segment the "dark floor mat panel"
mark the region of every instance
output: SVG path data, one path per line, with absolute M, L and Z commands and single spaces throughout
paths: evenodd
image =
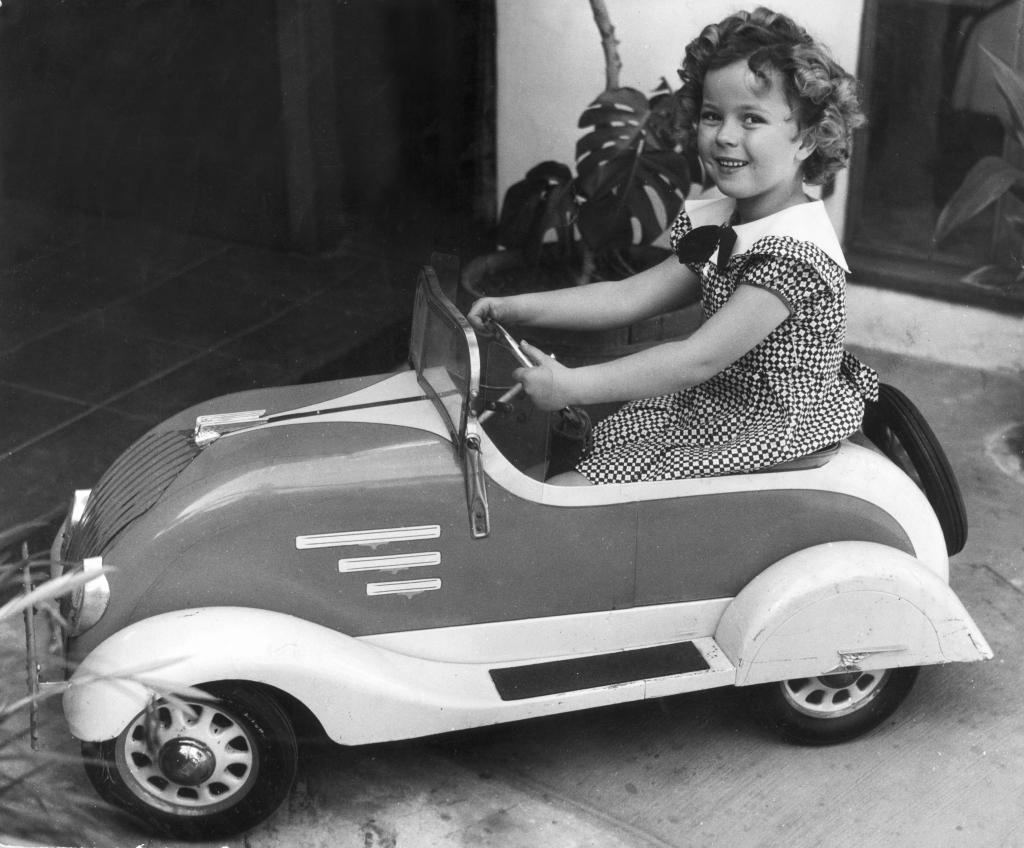
M 625 683 L 633 681 L 708 670 L 709 665 L 692 641 L 648 648 L 617 652 L 608 654 L 491 670 L 490 674 L 502 700 L 509 701 Z

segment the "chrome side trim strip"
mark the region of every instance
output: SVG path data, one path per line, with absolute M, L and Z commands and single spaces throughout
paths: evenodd
M 413 541 L 440 538 L 441 530 L 439 525 L 415 526 L 306 535 L 296 537 L 295 543 L 297 550 L 303 550 L 338 546 L 361 545 L 373 546 L 403 541 Z
M 428 591 L 433 591 L 441 588 L 441 578 L 430 578 L 428 579 L 384 582 L 380 583 L 369 583 L 366 587 L 367 596 L 377 596 L 393 594 L 413 595 Z
M 379 556 L 341 558 L 338 563 L 339 573 L 346 573 L 377 570 L 394 570 L 413 567 L 434 566 L 441 565 L 441 553 L 437 551 L 429 552 Z

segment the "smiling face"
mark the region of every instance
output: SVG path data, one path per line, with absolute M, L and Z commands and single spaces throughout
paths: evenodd
M 725 195 L 736 198 L 740 222 L 756 220 L 807 200 L 803 191 L 802 164 L 814 149 L 799 128 L 796 114 L 787 101 L 781 76 L 774 70 L 769 71 L 767 83 L 755 76 L 744 59 L 709 72 L 705 76 L 697 139 L 698 151 L 702 162 L 712 180 Z

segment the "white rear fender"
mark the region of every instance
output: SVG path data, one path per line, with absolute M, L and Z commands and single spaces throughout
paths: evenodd
M 907 554 L 877 543 L 839 542 L 812 547 L 785 558 L 764 571 L 741 591 L 722 615 L 714 638 L 737 669 L 736 685 L 747 685 L 848 670 L 889 668 L 991 658 L 991 649 L 955 594 L 940 577 Z
M 309 707 L 331 737 L 341 742 L 353 743 L 439 732 L 459 726 L 459 715 L 487 713 L 497 699 L 485 666 L 436 662 L 403 656 L 289 615 L 246 608 L 218 607 L 169 612 L 132 624 L 100 644 L 77 668 L 62 702 L 72 735 L 84 741 L 99 741 L 116 737 L 157 691 L 221 680 L 236 679 L 268 684 L 289 693 Z

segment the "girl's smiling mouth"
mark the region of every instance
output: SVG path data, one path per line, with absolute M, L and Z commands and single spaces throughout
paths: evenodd
M 719 167 L 725 169 L 738 169 L 748 164 L 747 160 L 742 160 L 716 157 L 714 160 Z

